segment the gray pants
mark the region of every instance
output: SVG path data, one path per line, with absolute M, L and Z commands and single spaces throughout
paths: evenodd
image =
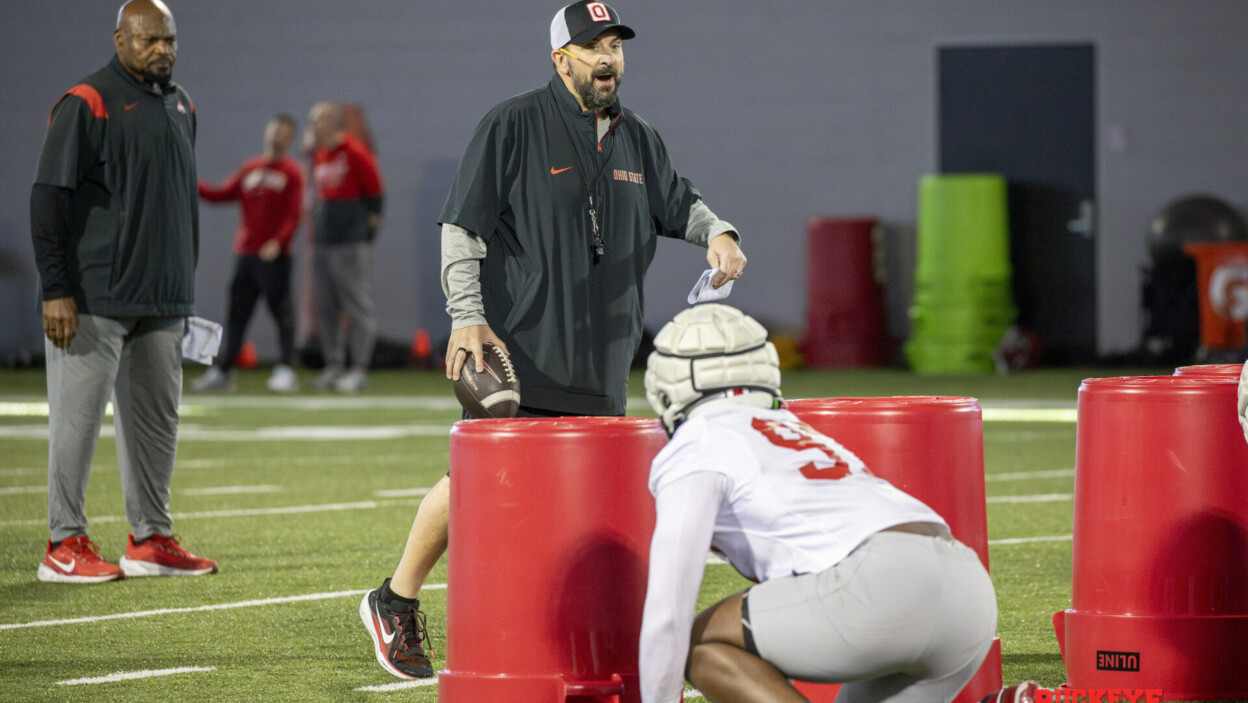
M 770 580 L 749 589 L 747 597 L 752 634 L 758 654 L 792 678 L 817 682 L 844 682 L 837 703 L 927 703 L 952 700 L 978 670 L 991 645 L 996 628 L 997 610 L 993 585 L 973 550 L 949 537 L 936 537 L 897 532 L 883 532 L 873 535 L 839 563 L 823 572 Z
M 117 452 L 126 516 L 137 542 L 154 534 L 172 535 L 172 522 L 168 502 L 177 444 L 178 410 L 182 384 L 181 345 L 184 317 L 120 318 L 79 315 L 77 332 L 68 349 L 58 349 L 45 339 L 50 424 L 48 506 L 50 537 L 53 543 L 88 533 L 84 505 L 89 473 L 108 401 L 113 398 Z
M 377 329 L 372 291 L 373 246 L 371 241 L 339 245 L 316 244 L 313 264 L 314 286 L 321 345 L 327 366 L 343 367 L 346 356 L 346 340 L 342 331 L 342 313 L 346 312 L 350 320 L 350 346 L 352 366 L 368 369 L 372 359 Z

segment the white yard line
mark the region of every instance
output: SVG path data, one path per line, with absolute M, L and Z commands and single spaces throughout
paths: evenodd
M 278 409 L 304 411 L 317 411 L 347 409 L 400 409 L 443 410 L 456 411 L 460 409 L 458 401 L 448 392 L 447 396 L 349 397 L 280 396 L 236 396 L 232 395 L 206 396 L 184 394 L 178 410 L 181 415 L 201 415 L 224 408 Z M 0 416 L 17 417 L 47 417 L 49 410 L 47 401 L 32 398 L 23 400 L 0 400 Z M 106 407 L 106 414 L 111 415 L 114 407 L 109 403 Z
M 150 610 L 57 620 L 50 620 L 21 623 L 0 624 L 0 631 L 6 630 L 56 626 L 97 622 L 111 620 L 141 618 L 173 614 L 233 609 L 351 597 L 362 595 L 372 589 L 354 590 L 317 593 L 301 595 L 190 607 Z M 446 583 L 424 584 L 421 591 L 445 590 Z
M 247 408 L 265 408 L 310 411 L 349 409 L 408 409 L 460 411 L 461 407 L 450 390 L 448 381 L 448 391 L 445 395 L 433 396 L 357 396 L 350 397 L 336 396 L 298 396 L 196 395 L 183 394 L 182 401 L 187 404 L 204 407 Z
M 321 455 L 288 457 L 284 456 L 271 458 L 259 458 L 255 461 L 272 462 L 280 462 L 284 464 L 304 465 L 347 464 L 358 464 L 360 460 L 359 454 L 350 454 L 348 455 Z M 412 462 L 416 457 L 411 453 L 369 455 L 367 460 L 371 463 L 384 462 Z
M 386 489 L 373 491 L 374 497 L 381 498 L 391 498 L 426 496 L 431 489 L 426 487 L 422 488 L 402 489 Z
M 412 424 L 408 425 L 374 426 L 301 426 L 267 427 L 250 430 L 209 428 L 193 425 L 179 427 L 178 442 L 187 441 L 288 441 L 292 440 L 311 441 L 385 440 L 424 436 L 449 436 L 451 424 L 426 425 Z
M 988 407 L 982 409 L 982 418 L 984 422 L 1048 422 L 1075 423 L 1077 419 L 1077 410 L 1073 408 L 1018 408 Z
M 1056 535 L 1052 536 L 1046 536 L 1023 538 L 1012 538 L 989 540 L 988 544 L 992 546 L 1037 543 L 1042 542 L 1069 541 L 1073 539 L 1073 535 Z
M 991 496 L 986 499 L 987 503 L 991 504 L 1012 503 L 1027 503 L 1068 501 L 1073 499 L 1073 494 L 1036 494 L 1034 495 L 1023 495 Z
M 374 692 L 386 692 L 437 685 L 438 679 L 436 677 L 428 679 L 419 679 L 387 684 L 358 687 L 354 689 L 355 691 Z
M 993 400 L 979 400 L 980 408 L 993 409 L 1075 409 L 1077 405 L 1077 400 L 1045 399 L 997 399 Z
M 173 513 L 172 518 L 177 519 L 249 517 L 257 516 L 280 515 L 374 509 L 388 507 L 419 505 L 419 501 L 409 500 L 385 500 L 381 501 L 363 501 L 347 503 L 314 504 L 265 508 L 238 509 Z M 0 521 L 0 527 L 41 526 L 47 524 L 45 519 L 19 520 Z M 113 523 L 125 520 L 125 516 L 99 516 L 87 518 L 92 523 Z
M 352 455 L 270 456 L 252 456 L 228 459 L 177 459 L 176 470 L 200 470 L 204 469 L 249 467 L 274 468 L 283 468 L 288 466 L 311 465 L 358 464 L 361 458 L 357 453 Z M 369 454 L 368 459 L 369 463 L 402 463 L 415 461 L 412 453 L 400 453 L 398 454 Z M 23 467 L 25 468 L 0 469 L 0 476 L 37 475 L 47 475 L 47 468 Z M 117 470 L 117 465 L 100 462 L 92 465 L 92 472 Z
M 182 460 L 180 459 L 176 461 L 176 468 L 195 469 L 223 468 L 229 465 L 229 461 L 225 459 L 210 459 Z
M 1065 469 L 994 474 L 986 474 L 985 481 L 1007 481 L 1041 479 L 1052 478 L 1066 478 L 1075 476 L 1075 468 Z
M 8 630 L 90 623 L 111 620 L 140 618 L 182 613 L 199 612 L 265 606 L 289 603 L 351 597 L 366 594 L 368 589 L 320 593 L 190 607 L 150 610 L 57 620 L 49 620 L 19 623 L 0 624 L 0 631 Z M 989 540 L 989 545 L 997 546 L 1062 541 L 1070 541 L 1073 535 L 1046 536 Z M 444 583 L 425 584 L 421 590 L 444 590 L 448 586 Z M 707 565 L 727 564 L 727 562 L 708 554 Z
M 1055 437 L 1067 435 L 1073 428 L 1063 424 L 1049 423 L 1032 429 L 1024 430 L 1017 430 L 995 429 L 991 432 L 985 434 L 984 439 L 985 444 L 1008 444 L 1024 442 L 1034 442 L 1038 441 L 1051 442 Z
M 13 486 L 0 488 L 0 495 L 19 495 L 47 493 L 47 485 L 39 485 L 37 486 Z
M 11 468 L 0 469 L 0 476 L 38 475 L 39 474 L 47 475 L 47 467 L 38 468 L 34 467 L 17 467 Z
M 189 673 L 214 671 L 217 667 L 182 667 L 180 668 L 126 672 L 119 672 L 104 676 L 57 681 L 55 685 L 83 685 L 109 683 L 127 680 L 142 679 Z
M 45 401 L 24 401 L 20 402 L 6 401 L 0 401 L 0 416 L 15 417 L 47 417 L 49 413 L 49 404 Z M 188 404 L 179 404 L 178 409 L 179 415 L 184 417 L 201 416 L 215 412 L 204 407 Z M 105 408 L 105 417 L 112 417 L 114 409 L 110 401 Z
M 381 508 L 419 505 L 419 501 L 390 499 L 408 496 L 416 497 L 426 495 L 429 488 L 416 488 L 387 491 L 378 491 L 378 498 L 385 492 L 388 499 L 351 502 L 274 507 L 182 512 L 172 514 L 173 519 L 206 519 L 282 515 L 376 509 Z M 1072 494 L 1041 494 L 1016 496 L 996 496 L 987 498 L 987 503 L 1011 503 L 1056 502 L 1073 499 Z M 0 527 L 31 527 L 47 524 L 45 519 L 0 520 Z M 125 520 L 125 516 L 115 515 L 89 517 L 89 523 L 113 523 Z
M 449 436 L 451 424 L 444 423 L 435 425 L 421 424 L 378 426 L 280 426 L 245 429 L 212 428 L 191 424 L 181 424 L 178 431 L 178 441 L 205 441 L 228 442 L 251 441 L 327 441 L 384 440 L 423 436 Z M 0 425 L 0 439 L 21 440 L 47 440 L 49 433 L 47 424 Z M 100 437 L 110 438 L 116 436 L 113 427 L 107 424 L 101 427 Z
M 201 496 L 247 494 L 275 493 L 285 491 L 284 486 L 274 485 L 237 485 L 235 486 L 209 487 L 181 489 L 180 493 L 190 496 Z

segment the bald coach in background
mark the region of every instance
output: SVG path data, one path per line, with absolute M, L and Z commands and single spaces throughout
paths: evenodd
M 195 268 L 198 248 L 198 217 L 194 147 L 196 124 L 194 105 L 186 91 L 171 80 L 177 53 L 176 23 L 168 7 L 159 0 L 132 0 L 121 7 L 114 36 L 116 57 L 68 91 L 52 109 L 31 194 L 32 239 L 41 280 L 42 318 L 46 341 L 50 433 L 48 504 L 50 537 L 37 577 L 48 582 L 93 583 L 133 576 L 209 574 L 217 571 L 217 562 L 191 554 L 174 539 L 168 502 L 174 465 L 182 379 L 181 342 L 185 318 L 193 313 Z M 87 534 L 84 500 L 91 464 L 109 396 L 113 399 L 118 460 L 126 512 L 132 531 L 119 565 L 107 562 Z

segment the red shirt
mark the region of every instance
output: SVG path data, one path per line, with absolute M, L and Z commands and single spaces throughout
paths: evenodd
M 375 157 L 363 142 L 351 134 L 343 133 L 341 143 L 331 150 L 317 148 L 313 157 L 313 174 L 322 200 L 353 200 L 377 197 L 382 194 L 382 181 Z
M 301 219 L 304 184 L 305 180 L 301 166 L 287 155 L 273 162 L 261 155 L 246 160 L 237 172 L 218 187 L 201 181 L 198 186 L 199 197 L 210 202 L 226 202 L 241 201 L 240 220 L 234 244 L 234 253 L 241 255 L 256 254 L 264 243 L 275 238 L 282 246 L 284 253 L 289 254 L 291 241 Z

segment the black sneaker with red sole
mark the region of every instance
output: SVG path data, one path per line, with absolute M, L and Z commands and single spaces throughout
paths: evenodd
M 390 583 L 388 578 L 381 588 L 370 591 L 362 598 L 359 608 L 360 618 L 369 632 L 375 656 L 379 664 L 394 676 L 406 679 L 430 678 L 435 675 L 431 659 L 434 654 L 430 648 L 424 613 L 419 610 L 419 600 L 405 611 L 392 611 L 380 599 L 380 592 Z

